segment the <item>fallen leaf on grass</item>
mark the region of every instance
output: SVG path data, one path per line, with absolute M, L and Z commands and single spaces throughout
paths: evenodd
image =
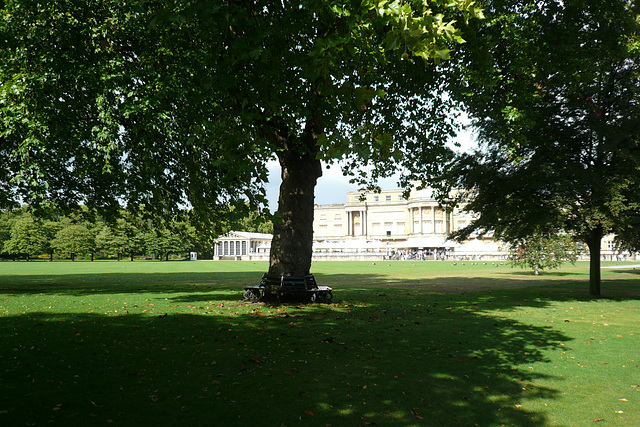
M 305 413 L 306 414 L 310 416 L 314 416 L 314 413 L 310 410 L 306 410 Z

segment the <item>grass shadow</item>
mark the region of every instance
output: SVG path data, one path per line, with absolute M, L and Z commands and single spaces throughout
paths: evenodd
M 559 343 L 572 340 L 551 328 L 526 325 L 512 320 L 488 317 L 476 310 L 476 302 L 462 295 L 435 300 L 407 293 L 379 296 L 367 303 L 347 302 L 339 306 L 319 306 L 271 308 L 259 304 L 239 313 L 243 306 L 237 303 L 198 314 L 172 313 L 165 315 L 137 314 L 119 315 L 34 313 L 4 318 L 0 336 L 7 345 L 0 348 L 0 409 L 0 421 L 7 425 L 34 424 L 87 425 L 87 421 L 112 424 L 233 425 L 281 426 L 304 422 L 315 425 L 494 425 L 545 426 L 544 415 L 522 409 L 518 404 L 524 399 L 554 400 L 559 391 L 536 385 L 544 376 L 514 366 L 547 361 L 546 352 L 559 350 Z

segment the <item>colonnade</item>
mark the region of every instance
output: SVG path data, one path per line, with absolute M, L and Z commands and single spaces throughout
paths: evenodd
M 347 210 L 347 236 L 365 236 L 368 234 L 367 225 L 367 220 L 368 218 L 366 206 L 362 209 L 352 210 Z
M 413 206 L 408 208 L 410 226 L 405 229 L 407 234 L 447 234 L 451 232 L 452 228 L 452 215 L 444 210 L 433 206 Z M 368 236 L 370 233 L 368 221 L 369 222 L 370 213 L 365 205 L 363 208 L 347 210 L 347 231 L 346 235 L 351 237 L 360 236 Z M 371 212 L 371 218 L 375 223 L 376 212 Z
M 447 234 L 451 232 L 451 215 L 443 209 L 437 209 L 432 206 L 419 206 L 417 207 L 410 207 L 411 234 Z M 430 222 L 430 230 L 425 229 L 425 223 L 426 221 Z M 416 222 L 418 222 L 418 226 L 416 229 Z
M 247 255 L 247 240 L 225 240 L 219 242 L 215 244 L 214 253 L 215 256 L 240 256 Z

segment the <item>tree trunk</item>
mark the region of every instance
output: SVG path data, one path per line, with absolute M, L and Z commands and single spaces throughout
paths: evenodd
M 310 274 L 312 256 L 313 234 L 314 200 L 314 193 L 317 180 L 322 174 L 321 164 L 317 157 L 318 150 L 317 143 L 318 138 L 323 131 L 319 121 L 312 121 L 307 123 L 302 140 L 294 141 L 285 137 L 280 137 L 279 144 L 285 148 L 277 153 L 281 169 L 282 182 L 279 190 L 278 211 L 280 218 L 274 221 L 274 230 L 271 244 L 269 274 L 279 276 L 302 276 Z
M 589 249 L 590 257 L 590 296 L 601 296 L 601 241 L 603 237 L 603 231 L 601 227 L 594 228 L 596 229 L 591 230 L 587 238 L 587 245 Z

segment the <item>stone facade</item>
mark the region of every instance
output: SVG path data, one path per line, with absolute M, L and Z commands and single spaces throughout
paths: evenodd
M 402 190 L 385 190 L 378 194 L 365 194 L 363 201 L 359 192 L 348 192 L 346 204 L 316 205 L 314 225 L 314 240 L 318 241 L 334 239 L 376 239 L 388 243 L 404 241 L 412 237 L 436 237 L 444 240 L 450 232 L 469 224 L 471 217 L 459 211 L 447 212 L 441 208 L 429 189 L 412 191 L 408 199 L 403 198 Z

